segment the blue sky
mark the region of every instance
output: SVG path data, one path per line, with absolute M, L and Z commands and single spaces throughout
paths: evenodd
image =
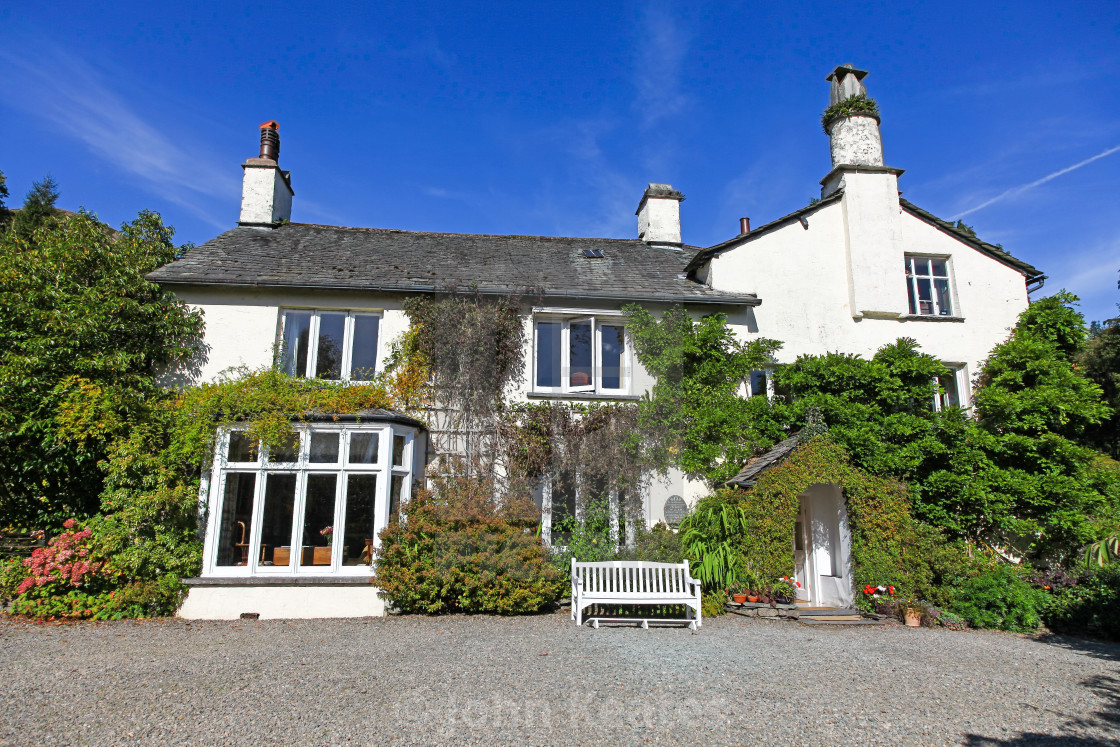
M 5 3 L 0 9 L 0 163 L 17 206 L 32 182 L 49 172 L 60 184 L 62 208 L 86 207 L 114 225 L 152 208 L 178 229 L 177 240 L 201 243 L 236 223 L 242 160 L 257 153 L 257 124 L 273 118 L 281 123 L 281 165 L 293 172 L 295 221 L 439 231 L 628 237 L 636 235 L 635 209 L 647 181 L 669 182 L 686 194 L 681 221 L 686 242 L 708 246 L 737 234 L 740 215 L 758 225 L 806 204 L 829 168 L 828 143 L 817 121 L 828 100 L 827 72 L 845 61 L 871 71 L 865 83 L 880 105 L 886 162 L 907 170 L 900 183 L 907 199 L 944 218 L 962 216 L 983 237 L 1046 271 L 1046 293 L 1065 287 L 1079 294 L 1088 319 L 1116 316 L 1120 244 L 1120 2 L 760 3 L 332 3 L 323 8 L 276 0 L 269 3 Z

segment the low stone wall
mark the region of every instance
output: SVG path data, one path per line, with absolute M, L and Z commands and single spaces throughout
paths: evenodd
M 738 604 L 731 602 L 726 605 L 728 612 L 744 616 L 798 619 L 801 615 L 796 605 L 783 604 L 776 604 L 748 603 Z

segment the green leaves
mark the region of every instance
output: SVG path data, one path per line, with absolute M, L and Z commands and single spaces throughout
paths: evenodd
M 196 366 L 203 322 L 200 313 L 192 310 L 143 276 L 177 256 L 171 233 L 156 214 L 145 212 L 115 235 L 88 213 L 45 222 L 24 232 L 13 229 L 0 237 L 0 526 L 49 527 L 70 516 L 87 516 L 96 511 L 103 478 L 99 466 L 105 460 L 108 444 L 146 417 L 152 404 L 163 396 L 158 377 Z M 44 205 L 53 187 L 42 184 Z
M 752 371 L 772 367 L 772 355 L 781 347 L 778 341 L 762 338 L 744 343 L 733 334 L 721 313 L 695 319 L 680 306 L 669 308 L 659 320 L 637 304 L 623 307 L 639 361 L 656 379 L 650 396 L 640 403 L 639 423 L 647 461 L 660 472 L 673 464 L 691 476 L 705 479 L 714 486 L 733 476 L 747 459 L 784 436 L 778 420 L 774 418 L 764 397 L 746 398 L 739 395 Z

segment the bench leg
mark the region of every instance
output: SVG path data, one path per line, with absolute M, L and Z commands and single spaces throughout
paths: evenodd
M 599 621 L 596 617 L 593 621 L 593 626 L 595 630 L 599 629 Z
M 648 629 L 648 620 L 643 619 L 641 624 L 641 628 L 644 629 Z
M 697 621 L 694 620 L 689 623 L 689 629 L 693 631 L 697 631 Z

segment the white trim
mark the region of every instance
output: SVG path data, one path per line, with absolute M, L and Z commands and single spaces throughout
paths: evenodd
M 563 316 L 550 310 L 533 317 L 532 322 L 531 377 L 529 394 L 593 394 L 627 396 L 631 392 L 634 364 L 632 341 L 626 324 L 617 322 L 624 316 L 619 313 L 572 317 Z M 540 344 L 539 327 L 543 323 L 560 325 L 560 343 L 559 386 L 543 386 L 538 384 L 539 348 Z M 591 324 L 592 372 L 590 384 L 575 386 L 571 385 L 571 325 L 586 323 Z M 602 347 L 602 330 L 604 326 L 623 328 L 620 380 L 620 388 L 607 388 L 603 384 Z
M 221 428 L 216 443 L 216 452 L 211 474 L 204 546 L 203 577 L 340 575 L 361 576 L 373 573 L 369 564 L 344 565 L 340 545 L 351 544 L 345 534 L 346 511 L 349 500 L 349 477 L 368 474 L 376 478 L 372 522 L 372 548 L 379 546 L 378 534 L 388 524 L 392 476 L 402 477 L 400 506 L 406 503 L 412 487 L 415 470 L 423 468 L 414 452 L 416 429 L 394 423 L 313 423 L 296 426 L 299 442 L 296 462 L 268 463 L 266 450 L 258 446 L 256 462 L 230 462 L 226 459 L 230 434 L 242 428 Z M 308 477 L 317 474 L 335 476 L 335 488 L 331 561 L 329 565 L 300 565 L 303 525 L 306 516 Z M 261 544 L 264 525 L 265 497 L 269 475 L 295 475 L 295 493 L 288 544 L 291 549 L 287 566 L 265 565 L 261 560 Z M 247 536 L 248 554 L 245 565 L 218 565 L 223 526 L 221 517 L 228 476 L 233 474 L 253 474 L 254 486 L 249 518 L 252 523 Z M 314 433 L 338 433 L 340 440 L 337 460 L 330 463 L 310 463 L 310 435 Z M 349 463 L 352 436 L 358 433 L 375 433 L 379 436 L 377 458 L 374 464 Z M 391 465 L 393 438 L 402 435 L 406 441 L 401 466 Z
M 371 316 L 378 318 L 377 338 L 375 342 L 374 357 L 375 362 L 381 359 L 380 353 L 383 343 L 383 331 L 384 313 L 380 310 L 364 310 L 294 307 L 280 307 L 279 312 L 277 347 L 278 363 L 282 362 L 285 352 L 282 348 L 284 343 L 285 317 L 287 312 L 310 313 L 308 332 L 308 347 L 305 367 L 303 373 L 297 372 L 293 375 L 309 378 L 315 378 L 317 369 L 318 343 L 320 334 L 322 314 L 344 314 L 343 327 L 342 358 L 340 362 L 340 375 L 338 381 L 353 383 L 368 383 L 369 379 L 352 379 L 353 353 L 355 339 L 356 317 Z
M 548 316 L 597 316 L 602 317 L 625 318 L 625 313 L 617 310 L 606 310 L 578 308 L 536 307 L 532 307 L 532 314 L 535 316 L 539 315 Z

